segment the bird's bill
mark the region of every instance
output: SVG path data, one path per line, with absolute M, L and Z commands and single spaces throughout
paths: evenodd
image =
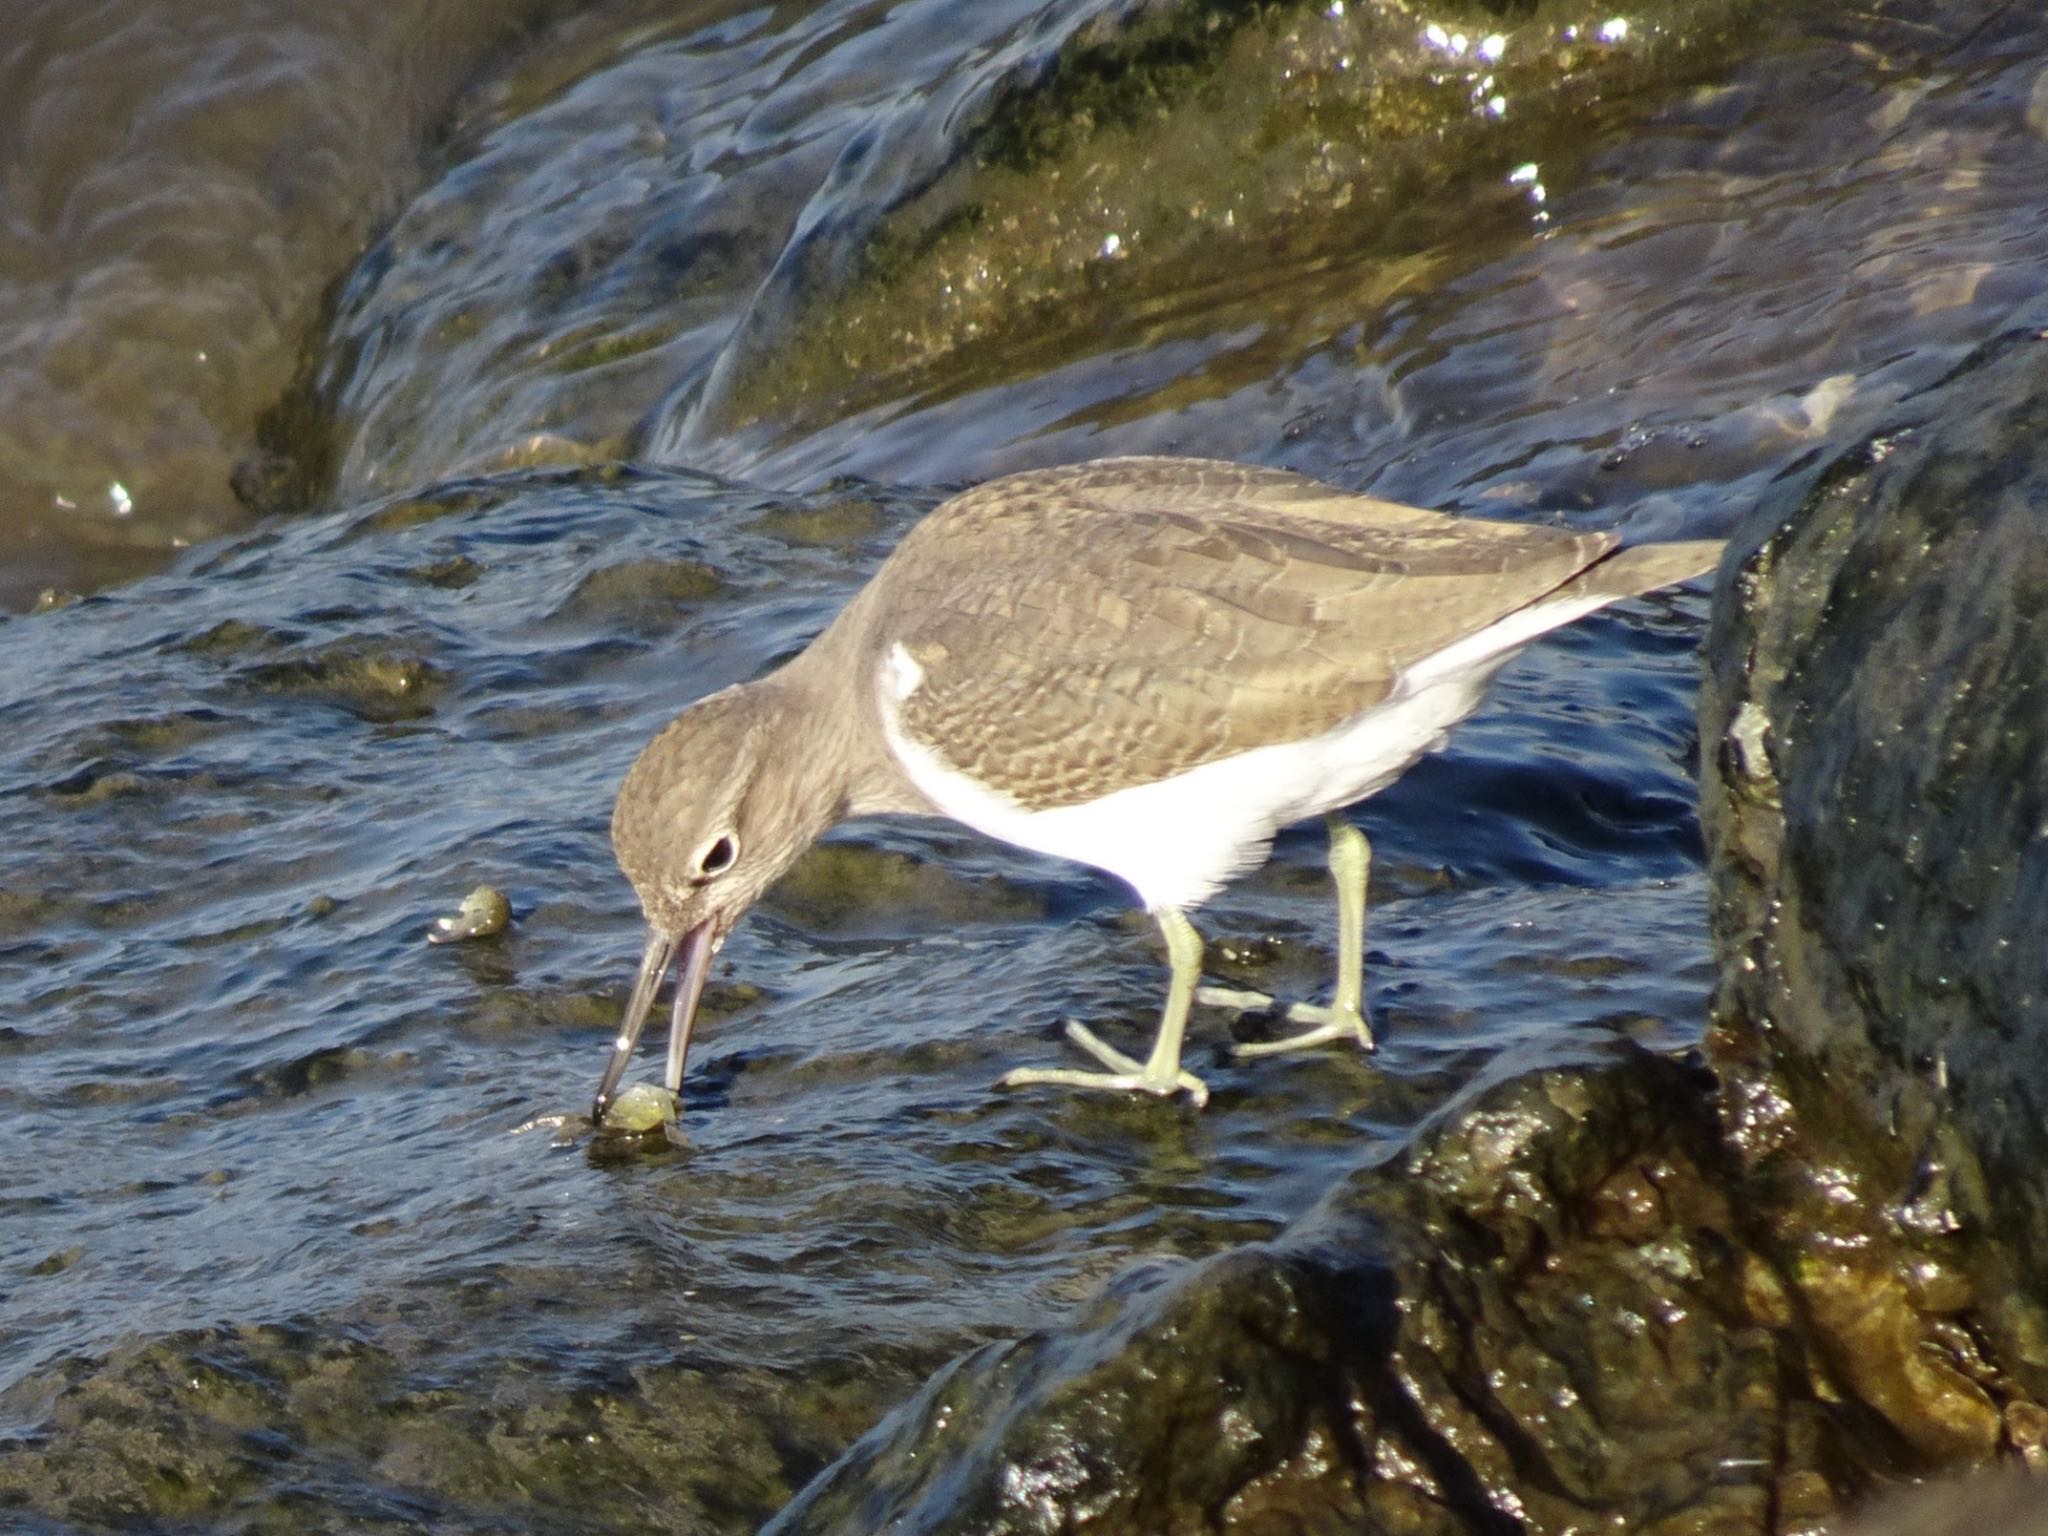
M 592 1109 L 592 1121 L 601 1124 L 638 1044 L 655 997 L 679 949 L 682 956 L 682 975 L 675 993 L 664 1081 L 671 1093 L 680 1091 L 690 1035 L 714 950 L 713 924 L 707 920 L 681 935 L 651 928 L 631 995 Z
M 710 961 L 718 946 L 711 923 L 707 921 L 690 930 L 682 944 L 682 973 L 674 995 L 664 1081 L 671 1094 L 680 1094 L 686 1058 L 695 1017 L 708 975 Z

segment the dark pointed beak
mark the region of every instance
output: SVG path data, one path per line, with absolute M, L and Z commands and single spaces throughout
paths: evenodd
M 682 974 L 675 992 L 664 1081 L 671 1093 L 679 1093 L 692 1028 L 714 950 L 713 924 L 706 920 L 682 935 L 651 929 L 622 1023 L 592 1108 L 593 1123 L 601 1124 L 638 1044 L 656 994 L 677 953 L 681 950 Z

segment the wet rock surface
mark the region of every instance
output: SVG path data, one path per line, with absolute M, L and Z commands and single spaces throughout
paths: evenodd
M 1823 1363 L 1812 1357 L 1783 1284 L 1745 1233 L 1707 1073 L 1618 1044 L 1513 1061 L 1454 1105 L 1398 1160 L 1357 1171 L 1282 1239 L 1177 1270 L 1132 1274 L 1070 1330 L 985 1349 L 941 1374 L 768 1527 L 779 1536 L 901 1528 L 964 1533 L 1084 1530 L 1499 1533 L 1607 1528 L 1666 1533 L 1810 1529 L 1871 1472 L 1873 1445 Z
M 1524 1059 L 1458 1102 L 1396 1162 L 1357 1171 L 1285 1238 L 1190 1266 L 1126 1275 L 1070 1330 L 986 1349 L 939 1376 L 768 1528 L 779 1535 L 890 1529 L 1014 1533 L 1081 1529 L 1298 1532 L 1563 1530 L 1602 1516 L 1631 1530 L 1755 1529 L 1774 1499 L 1788 1417 L 1807 1419 L 1814 1451 L 1826 1438 L 1809 1393 L 1791 1402 L 1782 1388 L 1789 1345 L 1756 1315 L 1722 1193 L 1713 1116 L 1701 1074 L 1622 1046 L 1544 1063 Z
M 1043 366 L 1094 348 L 1138 312 L 1151 330 L 1201 332 L 1216 279 L 1252 263 L 1298 269 L 1416 240 L 1440 207 L 1457 204 L 1460 224 L 1518 221 L 1521 195 L 1506 174 L 1597 102 L 1610 115 L 1642 111 L 1768 36 L 1768 9 L 1743 0 L 1652 0 L 1618 24 L 1608 7 L 1553 0 L 1531 7 L 1482 3 L 1438 7 L 1421 27 L 1411 7 L 1374 0 L 1236 5 L 1124 3 L 1066 15 L 1041 45 L 1012 47 L 1004 63 L 853 139 L 835 166 L 829 192 L 798 229 L 704 381 L 664 408 L 649 441 L 656 458 L 702 462 L 724 436 L 769 421 L 772 436 L 909 398 L 942 398 L 1009 374 L 1020 352 Z M 1444 192 L 1499 182 L 1475 207 Z
M 263 0 L 196 0 L 170 10 L 149 0 L 80 7 L 63 0 L 30 0 L 12 9 L 0 76 L 0 136 L 10 167 L 7 216 L 0 233 L 0 606 L 22 608 L 49 581 L 98 585 L 161 566 L 175 549 L 250 521 L 237 491 L 268 508 L 258 420 L 285 394 L 322 317 L 323 292 L 416 181 L 420 150 L 480 63 L 566 7 L 543 0 L 482 4 L 453 0 L 310 9 Z
M 680 1361 L 645 1369 L 569 1368 L 538 1353 L 481 1366 L 478 1334 L 504 1299 L 546 1309 L 546 1276 L 506 1271 L 430 1321 L 401 1308 L 369 1308 L 345 1320 L 195 1330 L 138 1343 L 39 1383 L 36 1403 L 20 1392 L 0 1396 L 0 1414 L 41 1413 L 42 1434 L 0 1455 L 0 1508 L 68 1522 L 29 1529 L 268 1531 L 305 1528 L 309 1508 L 348 1531 L 500 1530 L 514 1517 L 547 1529 L 642 1530 L 649 1502 L 659 1500 L 672 1530 L 731 1530 L 783 1499 L 853 1430 L 904 1390 L 906 1371 L 873 1362 L 820 1370 L 806 1378 Z M 293 1468 L 293 1487 L 280 1495 L 274 1484 L 280 1467 Z
M 1984 1459 L 2002 1446 L 2039 1457 L 2039 1401 L 2048 1379 L 2042 1304 L 2048 1297 L 2048 1199 L 2038 1177 L 2048 1137 L 2048 952 L 2038 935 L 2048 893 L 2048 559 L 2039 532 L 2048 490 L 2048 343 L 2032 325 L 1997 340 L 1860 449 L 1761 507 L 1712 651 L 1702 728 L 1720 746 L 1706 785 L 1706 828 L 1718 853 L 1716 924 L 1724 965 L 1712 1051 L 1729 1080 L 1729 1128 L 1781 1255 L 1822 1338 L 1899 1437 L 1929 1463 Z

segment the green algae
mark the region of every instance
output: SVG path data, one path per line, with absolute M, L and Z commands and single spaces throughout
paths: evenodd
M 850 414 L 878 401 L 964 392 L 1092 347 L 1144 316 L 1169 329 L 1201 323 L 1200 294 L 1251 272 L 1372 259 L 1395 262 L 1399 282 L 1418 278 L 1404 254 L 1437 213 L 1470 221 L 1472 189 L 1495 182 L 1500 209 L 1526 205 L 1506 176 L 1524 162 L 1574 159 L 1594 124 L 1718 69 L 1756 41 L 1771 11 L 1748 0 L 1653 4 L 1618 24 L 1610 9 L 1583 3 L 1412 7 L 1368 1 L 1352 5 L 1150 6 L 1122 26 L 1101 20 L 1068 44 L 1042 78 L 1000 94 L 947 167 L 892 205 L 850 253 L 797 262 L 799 289 L 739 357 L 725 360 L 706 398 L 702 431 L 734 430 L 769 418 L 800 423 Z

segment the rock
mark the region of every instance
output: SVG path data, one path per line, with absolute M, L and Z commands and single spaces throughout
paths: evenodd
M 495 936 L 503 932 L 510 920 L 511 912 L 509 901 L 502 891 L 486 883 L 473 888 L 463 899 L 455 913 L 436 918 L 426 931 L 429 943 L 440 944 L 463 942 Z
M 2048 548 L 2040 530 L 2048 495 L 2048 342 L 2028 329 L 1988 345 L 1903 423 L 1760 508 L 1738 543 L 1753 548 L 1718 611 L 1701 719 L 1709 760 L 1702 787 L 1722 970 L 1712 1054 L 1725 1079 L 1727 1128 L 1775 1263 L 1791 1276 L 1821 1351 L 1927 1466 L 1986 1459 L 2047 1388 L 2048 1194 L 2038 1175 L 2048 1150 L 2048 953 L 2037 933 L 2048 896 Z
M 1741 1222 L 1726 1198 L 1715 1113 L 1704 1074 L 1636 1050 L 1577 1047 L 1514 1063 L 1453 1109 L 1396 1164 L 1361 1170 L 1286 1238 L 1179 1269 L 1142 1271 L 1110 1289 L 1073 1328 L 984 1349 L 956 1363 L 831 1468 L 768 1529 L 780 1536 L 900 1529 L 984 1535 L 1075 1530 L 1480 1533 L 1604 1528 L 1648 1532 L 1763 1530 L 1791 1489 L 1824 1514 L 1834 1506 L 1833 1468 L 1856 1457 L 1805 1371 L 1779 1283 L 1740 1241 Z
M 857 415 L 880 401 L 981 387 L 996 356 L 1084 356 L 1129 313 L 1148 312 L 1170 326 L 1175 304 L 1231 271 L 1357 258 L 1461 186 L 1502 180 L 1545 124 L 1578 122 L 1596 101 L 1605 113 L 1651 109 L 1684 83 L 1711 79 L 1758 36 L 1755 0 L 1649 0 L 1597 43 L 1558 11 L 1544 25 L 1520 26 L 1513 6 L 1468 10 L 1468 34 L 1419 24 L 1411 7 L 1392 0 L 1217 6 L 1162 0 L 1122 0 L 1056 14 L 1002 53 L 1003 66 L 950 81 L 925 113 L 876 114 L 874 129 L 851 142 L 707 375 L 691 377 L 653 419 L 637 457 L 695 465 L 721 439 L 742 431 L 778 433 Z M 1513 122 L 1474 108 L 1473 87 L 1515 102 Z
M 606 1133 L 637 1136 L 661 1132 L 676 1122 L 679 1097 L 666 1087 L 649 1083 L 636 1083 L 625 1088 L 607 1108 L 600 1129 Z

